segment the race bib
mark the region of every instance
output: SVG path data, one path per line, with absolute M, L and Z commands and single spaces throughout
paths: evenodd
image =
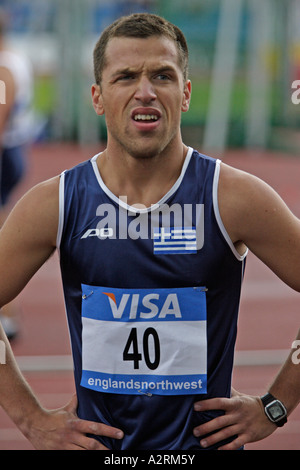
M 81 386 L 98 391 L 122 394 L 143 394 L 174 395 L 206 393 L 207 379 L 206 295 L 206 289 L 202 287 L 166 289 L 120 289 L 82 285 L 82 375 Z

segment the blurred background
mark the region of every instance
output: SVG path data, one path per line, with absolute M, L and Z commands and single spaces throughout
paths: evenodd
M 183 116 L 183 132 L 185 141 L 205 152 L 223 152 L 226 147 L 242 147 L 280 150 L 297 153 L 300 147 L 299 125 L 300 121 L 300 105 L 292 104 L 292 83 L 300 78 L 300 2 L 295 0 L 75 0 L 0 0 L 0 7 L 8 13 L 10 21 L 8 39 L 11 47 L 27 55 L 32 62 L 35 77 L 34 96 L 34 107 L 42 129 L 38 140 L 51 141 L 55 140 L 78 142 L 82 144 L 105 141 L 105 128 L 103 120 L 95 115 L 91 105 L 90 86 L 93 82 L 92 53 L 94 45 L 103 28 L 121 15 L 135 12 L 148 11 L 160 14 L 178 25 L 186 35 L 190 49 L 190 76 L 193 86 L 192 106 L 189 112 Z

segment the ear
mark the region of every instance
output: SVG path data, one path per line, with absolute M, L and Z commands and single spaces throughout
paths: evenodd
M 104 113 L 104 109 L 101 91 L 100 85 L 94 84 L 93 84 L 91 88 L 92 100 L 93 106 L 95 111 L 97 115 L 103 115 Z
M 184 85 L 183 97 L 181 110 L 183 111 L 181 112 L 186 112 L 190 109 L 189 108 L 191 97 L 191 93 L 192 89 L 191 82 L 190 80 L 187 80 Z

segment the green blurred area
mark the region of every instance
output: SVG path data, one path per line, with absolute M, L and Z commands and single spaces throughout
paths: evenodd
M 51 45 L 52 59 L 45 70 L 36 66 L 34 105 L 36 111 L 47 120 L 47 130 L 43 138 L 86 141 L 92 139 L 90 132 L 93 128 L 93 136 L 98 133 L 101 140 L 106 138 L 105 122 L 103 118 L 96 118 L 91 103 L 90 92 L 91 78 L 90 71 L 79 67 L 80 53 L 84 54 L 84 60 L 91 63 L 93 45 L 104 27 L 122 14 L 126 14 L 142 10 L 160 14 L 180 27 L 186 36 L 190 51 L 190 77 L 192 81 L 192 99 L 189 112 L 182 115 L 183 133 L 197 144 L 202 142 L 207 124 L 212 94 L 212 80 L 217 52 L 222 6 L 230 3 L 233 10 L 238 3 L 242 2 L 237 38 L 237 51 L 226 119 L 227 130 L 226 145 L 231 147 L 247 145 L 247 129 L 249 125 L 249 111 L 251 103 L 249 97 L 249 79 L 251 75 L 251 55 L 249 47 L 253 38 L 258 40 L 256 53 L 266 78 L 267 90 L 260 106 L 259 95 L 256 103 L 258 114 L 265 105 L 267 137 L 265 144 L 268 148 L 276 148 L 298 152 L 300 148 L 300 138 L 298 134 L 300 126 L 300 106 L 291 103 L 292 81 L 300 78 L 300 32 L 299 28 L 300 10 L 299 0 L 265 0 L 261 3 L 257 0 L 244 1 L 240 0 L 150 0 L 146 1 L 68 0 L 52 2 L 44 0 L 43 5 L 39 0 L 7 2 L 10 9 L 14 6 L 17 32 L 15 38 L 29 40 L 27 47 L 35 63 L 39 66 L 38 54 L 44 55 L 43 47 Z M 268 5 L 270 15 L 266 16 L 269 33 L 267 40 L 260 37 L 265 27 L 258 32 L 253 25 L 253 4 L 259 9 L 263 3 Z M 221 110 L 224 104 L 221 97 L 215 108 Z M 42 26 L 47 29 L 47 39 L 44 43 L 44 30 L 39 30 Z M 19 9 L 26 4 L 28 17 L 25 22 L 25 10 Z M 41 37 L 41 49 L 32 49 L 38 43 Z M 222 85 L 223 76 L 218 79 Z M 39 21 L 34 19 L 41 15 Z
M 37 76 L 35 80 L 34 89 L 34 98 L 33 105 L 36 110 L 41 114 L 49 116 L 53 113 L 56 101 L 56 86 L 54 78 L 50 76 Z

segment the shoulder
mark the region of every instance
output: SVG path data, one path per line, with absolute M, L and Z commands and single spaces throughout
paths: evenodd
M 254 188 L 260 187 L 266 189 L 267 185 L 270 188 L 264 181 L 254 175 L 221 162 L 220 167 L 220 181 L 221 189 L 228 189 L 228 186 L 231 186 L 231 189 L 236 192 L 240 192 L 244 193 L 244 190 L 250 190 Z M 233 182 L 234 186 L 232 187 Z
M 254 243 L 268 231 L 274 230 L 283 221 L 289 219 L 292 215 L 284 202 L 276 191 L 268 184 L 256 176 L 222 163 L 221 162 L 218 195 L 218 200 L 221 216 L 225 226 L 233 242 L 243 241 L 245 245 L 251 248 L 252 243 Z
M 59 215 L 59 186 L 60 176 L 55 177 L 40 183 L 31 188 L 17 203 L 9 215 L 7 222 L 23 233 L 33 237 L 33 239 L 42 238 L 55 247 Z
M 59 189 L 60 175 L 44 181 L 37 184 L 27 191 L 25 195 L 20 199 L 19 203 L 23 202 L 23 204 L 28 203 L 26 204 L 33 203 L 42 207 L 46 205 L 50 206 L 54 204 L 58 201 L 59 195 Z
M 219 190 L 219 203 L 227 210 L 239 217 L 239 221 L 255 213 L 258 217 L 263 214 L 280 210 L 287 210 L 286 205 L 277 192 L 266 182 L 254 175 L 232 167 L 221 162 L 220 167 Z
M 266 264 L 282 279 L 288 284 L 299 290 L 300 282 L 299 276 L 300 264 L 300 221 L 290 210 L 278 193 L 265 182 L 254 176 L 221 163 L 218 199 L 221 217 L 233 243 L 243 242 L 252 252 Z

